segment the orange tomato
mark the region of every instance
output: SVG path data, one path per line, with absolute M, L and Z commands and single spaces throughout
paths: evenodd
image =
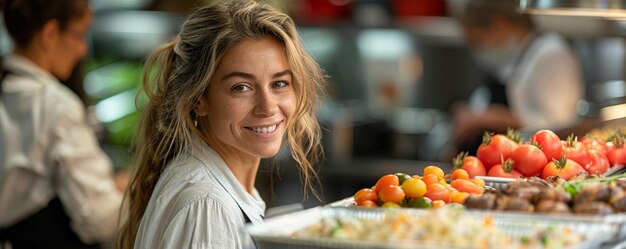
M 378 195 L 382 189 L 380 188 L 385 187 L 390 185 L 397 186 L 399 185 L 399 179 L 397 175 L 393 174 L 388 174 L 386 175 L 381 177 L 377 182 L 375 186 L 375 190 Z
M 354 196 L 355 201 L 357 205 L 361 205 L 364 201 L 368 200 L 374 202 L 376 202 L 378 197 L 376 193 L 376 192 L 371 189 L 367 188 L 365 188 L 358 191 L 357 192 Z
M 450 193 L 446 187 L 438 183 L 435 183 L 427 185 L 427 191 L 424 196 L 434 201 L 437 200 L 441 200 L 447 203 L 450 199 Z
M 363 203 L 359 204 L 359 206 L 366 207 L 378 207 L 378 205 L 374 202 L 369 200 L 365 200 Z
M 484 192 L 484 188 L 481 187 L 477 185 L 469 180 L 463 179 L 452 180 L 451 184 L 454 188 L 461 192 L 464 192 L 472 194 L 481 194 Z
M 440 168 L 436 166 L 432 166 L 432 165 L 424 168 L 424 176 L 432 174 L 436 175 L 438 180 L 444 179 L 444 171 Z
M 436 175 L 430 174 L 429 175 L 425 175 L 421 180 L 427 185 L 433 184 L 435 183 L 439 183 L 439 180 Z
M 461 179 L 469 179 L 469 175 L 467 171 L 463 169 L 455 169 L 452 173 L 451 178 L 452 180 Z
M 385 187 L 384 187 L 380 190 L 379 195 L 380 200 L 384 203 L 388 202 L 392 202 L 399 203 L 404 199 L 405 195 L 404 191 L 398 186 L 394 185 L 389 185 Z

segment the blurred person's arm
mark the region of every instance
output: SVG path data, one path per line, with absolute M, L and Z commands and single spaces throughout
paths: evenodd
M 110 160 L 100 148 L 94 133 L 86 122 L 84 108 L 77 98 L 70 98 L 63 101 L 64 108 L 54 115 L 57 119 L 51 128 L 53 141 L 50 155 L 57 164 L 55 180 L 56 184 L 56 191 L 71 221 L 71 226 L 83 242 L 88 243 L 111 241 L 115 234 L 122 198 L 122 194 L 116 187 L 113 176 L 113 170 Z
M 520 126 L 520 121 L 507 107 L 499 104 L 494 104 L 490 105 L 483 111 L 479 112 L 475 111 L 466 104 L 456 104 L 452 110 L 454 126 L 453 137 L 457 144 L 463 144 L 474 138 L 475 136 L 479 136 L 484 131 L 491 131 L 500 132 L 505 131 L 508 127 L 517 128 Z

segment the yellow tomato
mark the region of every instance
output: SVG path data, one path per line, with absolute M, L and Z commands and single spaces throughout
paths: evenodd
M 438 208 L 443 207 L 446 203 L 444 201 L 440 200 L 436 200 L 432 202 L 433 209 L 434 208 Z
M 428 175 L 433 174 L 437 176 L 438 180 L 440 180 L 444 179 L 444 171 L 440 168 L 436 166 L 432 166 L 432 165 L 424 168 L 424 176 Z
M 386 202 L 381 206 L 384 208 L 399 208 L 400 206 L 400 205 L 394 202 Z
M 405 193 L 407 197 L 412 198 L 422 197 L 426 192 L 427 188 L 426 184 L 421 180 L 419 179 L 412 178 L 407 180 L 402 184 L 402 189 Z

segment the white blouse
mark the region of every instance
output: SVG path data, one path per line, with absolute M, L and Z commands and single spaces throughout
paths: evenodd
M 261 223 L 265 210 L 265 204 L 255 188 L 252 196 L 248 194 L 237 180 L 226 164 L 216 152 L 202 142 L 194 141 L 194 149 L 176 158 L 166 166 L 156 185 L 140 224 L 134 247 L 138 249 L 177 248 L 244 248 L 254 247 L 249 237 L 243 231 L 243 227 L 246 222 L 246 216 L 253 224 Z
M 123 194 L 117 191 L 113 179 L 111 162 L 99 146 L 94 133 L 85 119 L 85 109 L 79 98 L 52 75 L 24 57 L 13 54 L 4 59 L 4 67 L 11 72 L 4 80 L 0 97 L 0 228 L 8 227 L 46 207 L 53 198 L 58 197 L 71 220 L 71 226 L 83 242 L 88 243 L 107 241 L 113 238 Z
M 523 128 L 531 130 L 547 129 L 557 129 L 573 125 L 577 120 L 576 104 L 583 97 L 584 92 L 581 67 L 575 54 L 568 48 L 568 44 L 558 35 L 549 33 L 540 35 L 530 44 L 507 84 L 507 94 L 513 112 L 521 120 Z

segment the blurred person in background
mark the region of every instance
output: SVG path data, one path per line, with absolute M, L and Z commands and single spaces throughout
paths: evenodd
M 74 67 L 87 53 L 88 48 L 84 39 L 92 19 L 87 0 L 3 0 L 4 22 L 14 44 L 13 52 L 3 60 L 0 83 L 0 248 L 100 248 L 101 242 L 111 242 L 114 236 L 123 194 L 114 180 L 111 162 L 100 148 L 97 140 L 85 117 L 85 108 L 79 97 L 58 81 L 69 78 Z
M 480 144 L 482 135 L 486 130 L 504 134 L 508 127 L 530 130 L 567 128 L 577 122 L 576 105 L 583 95 L 582 71 L 577 57 L 563 38 L 553 33 L 538 33 L 529 15 L 517 12 L 518 0 L 470 0 L 467 4 L 465 13 L 461 20 L 467 42 L 479 67 L 487 73 L 487 82 L 473 93 L 468 103 L 457 104 L 452 107 L 455 128 L 453 136 L 460 150 L 468 150 L 473 154 Z
M 250 240 L 240 232 L 246 222 L 261 223 L 265 212 L 265 204 L 255 187 L 255 180 L 261 159 L 275 156 L 284 144 L 288 145 L 300 171 L 305 189 L 310 188 L 316 196 L 311 181 L 316 179 L 316 172 L 312 170 L 321 150 L 320 128 L 314 114 L 325 77 L 323 71 L 304 48 L 292 18 L 268 6 L 248 0 L 224 1 L 201 8 L 190 15 L 175 39 L 156 51 L 148 58 L 145 68 L 143 88 L 149 99 L 141 114 L 137 140 L 136 169 L 128 189 L 124 208 L 128 218 L 122 228 L 117 244 L 117 248 L 248 248 Z

